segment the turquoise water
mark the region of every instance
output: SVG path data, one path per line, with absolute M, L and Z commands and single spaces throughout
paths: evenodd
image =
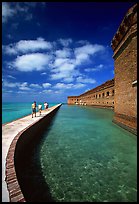
M 34 150 L 33 158 L 32 162 L 36 164 L 38 162 L 41 170 L 41 174 L 49 187 L 52 198 L 57 202 L 72 202 L 77 201 L 81 202 L 85 201 L 90 202 L 133 202 L 137 202 L 137 145 L 136 136 L 121 128 L 112 122 L 113 115 L 113 111 L 109 110 L 89 107 L 85 107 L 62 105 L 56 115 L 51 126 L 50 126 L 48 131 L 44 134 L 40 142 Z M 34 180 L 39 181 L 39 177 L 38 174 Z M 40 193 L 40 199 L 44 195 Z M 26 178 L 31 178 L 32 174 Z M 40 188 L 35 191 L 40 191 Z
M 6 102 L 8 103 L 4 102 L 6 103 L 2 103 L 2 124 L 9 122 L 10 122 L 17 119 L 25 116 L 31 114 L 32 111 L 31 106 L 32 102 L 28 103 L 10 103 Z M 54 106 L 52 105 L 56 105 L 56 103 L 49 103 L 49 107 Z M 41 103 L 43 108 L 44 110 L 44 106 L 43 103 Z

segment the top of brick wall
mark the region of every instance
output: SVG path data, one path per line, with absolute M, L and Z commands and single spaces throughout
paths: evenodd
M 133 25 L 137 23 L 137 4 L 136 4 L 128 10 L 125 16 L 118 29 L 111 42 L 111 46 L 114 52 L 115 50 L 118 46 L 120 42 L 121 42 L 123 38 L 127 33 L 132 26 Z
M 109 80 L 99 86 L 97 86 L 97 87 L 86 92 L 80 95 L 79 97 L 82 96 L 97 92 L 98 91 L 108 88 L 114 86 L 114 79 L 110 80 Z

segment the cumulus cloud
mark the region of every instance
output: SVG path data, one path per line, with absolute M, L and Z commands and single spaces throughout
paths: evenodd
M 76 64 L 79 65 L 83 62 L 86 61 L 88 61 L 90 57 L 91 56 L 92 56 L 96 53 L 102 51 L 104 51 L 105 47 L 104 49 L 104 46 L 96 44 L 92 45 L 93 44 L 89 44 L 79 47 L 75 48 L 74 52 L 76 60 Z
M 30 87 L 35 88 L 43 88 L 38 84 L 30 84 Z
M 46 41 L 42 38 L 37 38 L 37 40 L 22 40 L 17 43 L 15 47 L 16 50 L 19 51 L 27 53 L 25 52 L 30 51 L 42 50 L 40 49 L 44 50 L 51 49 L 52 47 L 51 43 Z
M 66 89 L 77 89 L 85 87 L 86 85 L 81 83 L 75 84 L 71 83 L 67 84 L 63 83 L 58 83 L 52 88 L 61 89 L 59 90 L 63 89 L 61 90 Z
M 44 69 L 45 69 L 51 58 L 49 55 L 45 54 L 37 53 L 33 53 L 35 54 L 28 54 L 20 56 L 17 57 L 13 63 L 13 66 L 16 67 L 17 70 L 25 72 L 36 71 L 40 71 Z
M 104 50 L 104 46 L 96 44 L 92 45 L 93 44 L 89 44 L 85 45 L 81 47 L 76 48 L 75 51 L 75 55 L 78 56 L 78 55 L 84 53 L 82 54 L 87 54 L 92 55 L 96 53 L 96 52 L 103 51 Z
M 56 57 L 61 58 L 67 58 L 71 56 L 71 50 L 67 48 L 62 49 L 64 50 L 56 50 L 55 55 L 56 53 Z
M 82 75 L 81 68 L 82 64 L 88 64 L 88 62 L 91 62 L 91 58 L 97 53 L 99 53 L 105 50 L 104 46 L 97 44 L 91 44 L 86 41 L 78 42 L 73 44 L 72 39 L 60 39 L 54 42 L 49 42 L 44 39 L 40 37 L 35 40 L 20 40 L 19 42 L 7 45 L 3 45 L 3 49 L 4 53 L 14 55 L 20 54 L 20 56 L 16 56 L 15 60 L 9 64 L 18 71 L 26 72 L 37 71 L 44 71 L 39 75 L 46 75 L 51 80 L 61 80 L 62 83 L 70 83 L 77 82 L 78 85 L 72 88 L 83 87 L 85 83 L 95 83 L 95 79 L 91 79 Z M 100 69 L 104 66 L 101 64 L 96 67 L 83 69 L 87 72 L 94 71 L 93 69 Z M 59 42 L 63 47 L 59 46 Z M 46 70 L 50 70 L 47 73 Z M 72 47 L 71 45 L 72 42 Z
M 65 47 L 69 46 L 72 42 L 72 39 L 68 38 L 70 39 L 59 39 L 58 41 L 61 45 Z
M 78 82 L 85 83 L 89 83 L 93 84 L 97 82 L 96 81 L 95 79 L 85 77 L 85 78 L 81 76 L 77 77 L 76 80 Z
M 42 38 L 37 38 L 37 40 L 22 40 L 14 44 L 4 45 L 3 46 L 3 50 L 6 54 L 13 55 L 11 54 L 15 55 L 19 53 L 19 52 L 22 53 L 34 52 L 40 50 L 48 50 L 52 49 L 52 45 L 51 43 L 46 41 Z
M 28 88 L 28 83 L 26 82 L 22 82 L 24 83 L 19 84 L 19 86 L 18 86 L 20 90 L 30 90 L 29 86 Z
M 75 64 L 75 60 L 67 58 L 56 58 L 53 64 L 51 72 L 52 73 L 51 75 L 51 79 L 55 80 L 60 79 L 67 80 L 65 79 L 70 78 L 70 82 L 72 78 L 73 80 L 73 76 L 74 76 L 76 72 L 75 69 L 76 65 Z
M 19 82 L 13 82 L 15 83 L 11 82 L 7 81 L 8 80 L 3 80 L 3 87 L 14 88 L 19 88 L 21 90 L 30 90 L 29 86 L 28 88 L 28 83 L 26 82 L 21 82 L 23 83 Z
M 100 71 L 104 66 L 105 65 L 101 64 L 97 66 L 96 66 L 93 68 L 85 68 L 84 71 L 89 72 Z
M 44 83 L 41 85 L 45 88 L 47 88 L 51 86 L 51 84 L 49 83 Z
M 5 87 L 14 88 L 19 86 L 20 84 L 18 82 L 12 83 L 14 82 L 10 82 L 6 80 L 3 80 L 3 86 Z

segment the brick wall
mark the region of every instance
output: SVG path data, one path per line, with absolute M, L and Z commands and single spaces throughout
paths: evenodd
M 115 110 L 114 122 L 115 122 L 130 130 L 131 128 L 131 131 L 136 133 L 137 127 L 137 9 L 135 4 L 129 11 L 128 11 L 123 20 L 112 41 L 112 47 L 114 52 L 113 59 L 114 57 L 115 75 L 115 103 L 114 112 Z
M 109 107 L 114 108 L 114 79 L 112 79 L 99 86 L 84 93 L 78 96 L 72 96 L 68 97 L 68 104 L 86 105 L 98 106 L 105 107 Z

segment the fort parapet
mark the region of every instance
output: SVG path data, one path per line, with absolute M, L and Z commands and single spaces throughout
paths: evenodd
M 114 52 L 113 56 L 114 62 L 115 75 L 114 79 L 110 80 L 99 86 L 78 96 L 68 96 L 68 104 L 86 105 L 90 105 L 98 107 L 109 107 L 114 108 L 114 117 L 113 121 L 119 125 L 137 135 L 137 4 L 136 4 L 128 10 L 125 16 L 111 42 L 111 46 Z
M 114 103 L 115 101 L 114 112 L 115 112 L 113 121 L 117 123 L 123 127 L 135 133 L 136 133 L 137 127 L 137 4 L 133 6 L 133 7 L 129 9 L 124 18 L 116 33 L 113 38 L 112 41 L 111 45 L 114 52 L 113 56 L 114 60 L 115 74 L 115 92 Z

